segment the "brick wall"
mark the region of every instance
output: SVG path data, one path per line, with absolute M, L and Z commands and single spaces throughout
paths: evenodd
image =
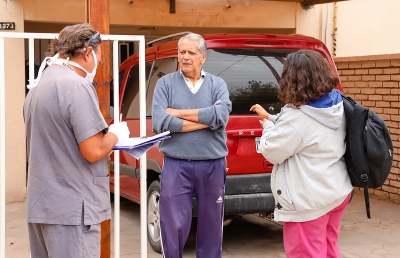
M 400 89 L 399 85 L 400 79 L 400 54 L 393 55 L 366 56 L 358 57 L 334 58 L 345 93 L 353 98 L 358 102 L 374 111 L 384 119 L 390 131 L 394 149 L 394 159 L 391 171 L 388 178 L 383 186 L 378 189 L 370 189 L 370 195 L 374 196 L 378 198 L 400 203 L 400 171 L 399 167 L 400 163 L 400 138 L 399 140 L 400 131 L 399 127 L 400 121 Z M 361 192 L 360 188 L 355 190 Z

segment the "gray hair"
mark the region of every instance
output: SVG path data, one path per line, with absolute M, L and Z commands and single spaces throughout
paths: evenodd
M 190 33 L 180 38 L 178 42 L 178 51 L 180 48 L 181 42 L 183 39 L 187 39 L 193 41 L 198 41 L 198 47 L 197 47 L 201 54 L 205 53 L 207 49 L 207 47 L 206 43 L 204 39 L 201 35 L 193 33 Z

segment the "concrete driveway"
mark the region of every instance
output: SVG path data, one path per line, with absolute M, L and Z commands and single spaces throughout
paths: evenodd
M 346 210 L 342 223 L 342 230 L 339 242 L 342 258 L 400 258 L 400 205 L 394 204 L 388 202 L 371 199 L 371 210 L 372 220 L 366 217 L 363 196 L 356 194 Z M 282 226 L 277 223 L 251 215 L 235 217 L 232 223 L 224 228 L 223 258 L 276 258 L 285 257 L 282 241 Z M 27 227 L 25 220 L 25 203 L 6 204 L 6 258 L 29 258 L 29 249 Z M 140 206 L 121 198 L 121 230 L 120 234 L 121 246 L 121 257 L 140 258 Z M 195 230 L 192 230 L 185 247 L 184 258 L 195 258 Z M 153 252 L 148 244 L 148 258 L 161 258 L 160 254 Z M 111 228 L 114 222 L 111 221 Z

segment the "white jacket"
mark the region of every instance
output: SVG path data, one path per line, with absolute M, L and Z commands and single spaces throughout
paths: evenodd
M 264 157 L 274 165 L 271 181 L 271 186 L 276 204 L 274 215 L 275 221 L 283 221 L 300 222 L 313 220 L 325 214 L 341 204 L 353 188 L 350 181 L 343 156 L 345 152 L 345 122 L 342 101 L 329 107 L 320 108 L 304 105 L 298 108 L 290 105 L 283 107 L 279 116 L 271 116 L 263 125 L 264 129 L 260 144 L 260 149 Z

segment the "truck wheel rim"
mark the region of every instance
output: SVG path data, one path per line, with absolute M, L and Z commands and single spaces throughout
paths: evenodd
M 149 197 L 148 204 L 148 230 L 150 234 L 150 236 L 154 242 L 159 242 L 160 240 L 160 230 L 159 201 L 160 196 L 158 192 L 153 191 L 150 195 Z

